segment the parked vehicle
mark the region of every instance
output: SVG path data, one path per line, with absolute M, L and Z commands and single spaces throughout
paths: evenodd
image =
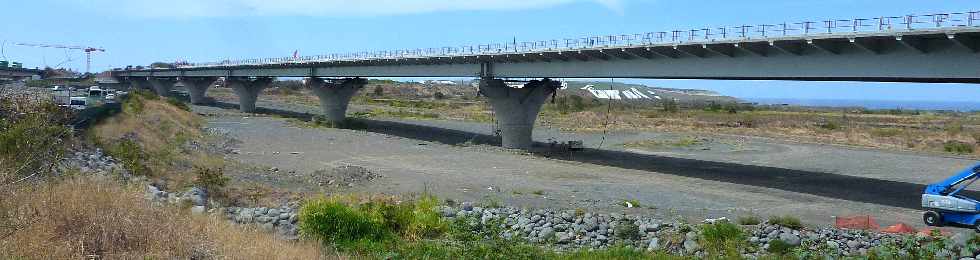
M 103 95 L 103 91 L 100 87 L 96 86 L 92 86 L 88 88 L 89 96 L 101 96 Z

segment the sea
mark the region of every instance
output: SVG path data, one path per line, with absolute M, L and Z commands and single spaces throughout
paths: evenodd
M 980 111 L 980 101 L 920 101 L 898 100 L 862 100 L 840 99 L 805 99 L 783 98 L 740 98 L 741 100 L 766 105 L 780 105 L 785 104 L 797 106 L 820 107 L 863 107 L 869 109 L 897 109 L 920 110 L 940 110 L 965 112 Z

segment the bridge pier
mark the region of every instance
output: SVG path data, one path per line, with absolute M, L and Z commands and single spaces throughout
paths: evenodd
M 149 84 L 146 78 L 136 77 L 129 77 L 127 78 L 120 78 L 119 81 L 122 82 L 128 83 L 130 88 L 130 91 L 133 91 L 145 89 L 150 89 Z
M 268 77 L 262 77 L 252 80 L 245 77 L 230 77 L 226 79 L 226 83 L 231 87 L 239 98 L 240 111 L 246 113 L 251 113 L 255 111 L 255 104 L 259 93 L 271 83 L 272 78 Z
M 334 124 L 341 123 L 346 119 L 346 113 L 350 100 L 357 91 L 367 84 L 367 80 L 362 78 L 353 78 L 345 79 L 334 82 L 328 82 L 321 78 L 309 78 L 307 84 L 318 97 L 326 119 L 326 121 Z
M 560 86 L 559 82 L 548 79 L 530 81 L 522 88 L 510 88 L 503 80 L 490 78 L 482 78 L 479 85 L 479 92 L 487 97 L 497 118 L 503 148 L 528 149 L 533 145 L 532 135 L 534 123 L 539 112 L 546 99 L 556 91 Z
M 149 78 L 148 80 L 153 90 L 159 95 L 164 97 L 169 96 L 171 91 L 175 85 L 177 81 L 176 79 L 168 78 Z
M 217 77 L 184 77 L 178 81 L 187 88 L 190 96 L 190 100 L 192 104 L 204 104 L 208 102 L 206 95 L 207 90 L 217 79 Z

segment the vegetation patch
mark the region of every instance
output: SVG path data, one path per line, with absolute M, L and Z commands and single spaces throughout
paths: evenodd
M 959 141 L 948 141 L 943 144 L 944 151 L 951 153 L 960 154 L 970 154 L 974 153 L 974 146 L 975 145 Z
M 785 216 L 772 216 L 768 219 L 768 223 L 796 230 L 799 230 L 803 228 L 801 221 L 797 218 L 792 216 L 787 215 Z
M 720 221 L 714 224 L 703 225 L 701 235 L 705 248 L 709 255 L 725 257 L 740 257 L 740 249 L 747 245 L 746 235 L 742 229 L 736 225 L 726 221 Z
M 22 186 L 0 198 L 0 215 L 13 217 L 0 225 L 16 227 L 10 232 L 0 229 L 0 259 L 74 259 L 81 258 L 116 259 L 320 259 L 324 251 L 316 243 L 284 241 L 271 234 L 251 228 L 242 228 L 224 220 L 189 214 L 172 207 L 154 205 L 145 199 L 141 185 L 126 186 L 106 179 L 73 178 L 34 186 Z
M 737 219 L 737 222 L 741 225 L 757 225 L 761 224 L 761 220 L 757 216 L 751 215 L 749 216 L 742 216 Z

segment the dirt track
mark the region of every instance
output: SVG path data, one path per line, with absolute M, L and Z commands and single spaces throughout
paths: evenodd
M 452 121 L 366 120 L 367 129 L 355 130 L 298 127 L 284 118 L 241 115 L 235 111 L 233 104 L 225 103 L 214 107 L 194 107 L 195 111 L 209 115 L 210 126 L 225 129 L 242 142 L 235 158 L 253 165 L 279 168 L 281 173 L 294 172 L 299 175 L 346 165 L 362 166 L 382 176 L 375 180 L 341 188 L 340 192 L 396 193 L 400 194 L 430 192 L 443 198 L 488 203 L 492 201 L 529 207 L 579 208 L 640 213 L 694 219 L 723 216 L 789 214 L 799 216 L 811 224 L 825 225 L 835 216 L 872 214 L 885 224 L 900 221 L 920 226 L 919 195 L 925 184 L 943 179 L 972 161 L 928 155 L 877 151 L 808 144 L 796 144 L 756 138 L 709 136 L 697 146 L 644 149 L 623 147 L 623 143 L 653 139 L 668 140 L 688 137 L 681 134 L 634 132 L 608 133 L 602 142 L 602 134 L 562 133 L 545 127 L 536 129 L 535 139 L 543 144 L 530 155 L 481 144 L 494 142 L 487 124 Z M 260 112 L 289 117 L 302 117 L 317 112 L 317 108 L 259 101 Z M 588 150 L 570 153 L 545 148 L 549 140 L 584 140 Z M 628 209 L 617 205 L 627 199 L 638 199 L 643 207 Z M 295 189 L 317 189 L 315 184 L 295 183 Z

